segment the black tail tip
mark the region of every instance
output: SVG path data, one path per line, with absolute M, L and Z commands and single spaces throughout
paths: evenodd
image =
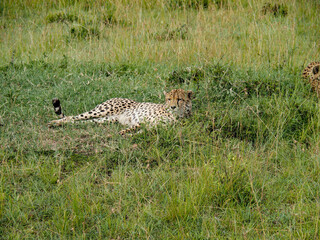
M 52 101 L 52 103 L 55 108 L 60 106 L 60 100 L 57 98 L 53 98 Z

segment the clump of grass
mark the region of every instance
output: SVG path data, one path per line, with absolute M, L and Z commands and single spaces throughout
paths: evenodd
M 202 68 L 198 67 L 189 67 L 179 70 L 175 70 L 170 73 L 166 80 L 166 82 L 170 85 L 174 85 L 186 83 L 189 84 L 193 82 L 195 82 L 197 83 L 203 80 L 205 73 L 205 72 Z
M 174 29 L 170 30 L 168 26 L 166 26 L 165 30 L 159 33 L 155 33 L 154 36 L 155 39 L 161 41 L 167 41 L 172 40 L 183 39 L 181 40 L 187 39 L 188 32 L 188 28 L 186 24 L 184 24 Z
M 118 22 L 114 15 L 112 14 L 104 14 L 104 16 L 102 18 L 102 22 L 106 25 L 110 26 L 111 25 L 117 24 Z
M 98 28 L 97 27 L 89 26 L 78 25 L 74 25 L 70 28 L 69 32 L 71 37 L 73 38 L 80 39 L 78 40 L 82 39 L 84 40 L 92 37 L 96 37 L 99 38 L 100 36 L 100 32 Z
M 172 0 L 168 2 L 169 7 L 172 9 L 186 8 L 197 9 L 201 8 L 205 9 L 209 7 L 210 3 L 212 3 L 212 0 L 180 0 L 174 1 L 176 0 Z
M 192 9 L 197 9 L 195 10 L 203 9 L 207 9 L 212 5 L 216 6 L 219 9 L 227 6 L 228 5 L 228 1 L 226 0 L 180 0 L 176 1 L 172 0 L 167 2 L 169 10 L 170 9 L 174 9 L 172 10 L 179 9 L 185 9 L 183 8 Z
M 110 10 L 103 12 L 101 17 L 101 21 L 104 22 L 102 23 L 108 26 L 115 25 L 119 23 L 118 19 L 116 18 L 114 10 Z
M 104 8 L 97 12 L 95 16 L 96 18 L 96 22 L 99 22 L 108 27 L 117 26 L 126 26 L 130 25 L 130 22 L 129 22 L 118 15 L 117 15 L 115 7 L 111 6 L 106 7 L 108 8 Z
M 56 11 L 58 12 L 53 12 L 49 13 L 46 17 L 46 21 L 49 23 L 60 22 L 67 23 L 71 22 L 75 22 L 79 20 L 78 16 L 72 13 L 64 11 Z
M 287 16 L 288 12 L 288 7 L 284 4 L 276 4 L 266 3 L 262 8 L 262 10 L 261 10 L 264 15 L 268 14 L 266 13 L 270 13 L 272 14 L 276 17 L 280 16 L 284 17 Z
M 232 204 L 236 205 L 238 204 L 244 206 L 251 206 L 254 202 L 254 196 L 251 190 L 250 186 L 248 173 L 246 170 L 245 166 L 241 165 L 241 160 L 231 154 L 227 156 L 227 161 L 230 161 L 224 165 L 220 166 L 223 170 L 223 174 L 219 175 L 217 178 L 219 182 L 219 186 L 216 190 L 213 200 L 217 206 L 222 207 L 226 204 L 227 197 Z
M 219 9 L 222 8 L 226 8 L 228 5 L 228 0 L 214 0 L 214 2 L 215 6 Z
M 174 70 L 170 73 L 166 79 L 166 83 L 170 86 L 173 86 L 183 84 L 195 84 L 199 86 L 200 85 L 206 84 L 204 79 L 210 79 L 212 83 L 231 73 L 231 69 L 225 66 L 218 64 L 213 65 L 213 64 L 203 66 L 199 67 L 186 67 L 178 70 Z
M 102 10 L 98 12 L 93 14 L 92 12 L 80 12 L 76 14 L 65 10 L 57 11 L 49 13 L 46 17 L 46 22 L 49 23 L 55 23 L 53 22 L 62 23 L 70 23 L 77 22 L 80 24 L 86 24 L 86 25 L 95 23 L 100 22 L 108 26 L 114 25 L 120 23 L 125 24 L 125 21 L 118 21 L 115 15 L 115 10 L 112 8 L 109 9 L 102 9 Z

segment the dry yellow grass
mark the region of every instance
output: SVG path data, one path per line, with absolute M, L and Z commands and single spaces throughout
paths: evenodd
M 79 25 L 90 22 L 85 27 L 92 26 L 99 30 L 100 34 L 99 38 L 93 36 L 89 37 L 85 41 L 77 39 L 70 39 L 70 27 L 76 23 L 47 23 L 45 18 L 48 14 L 44 3 L 40 1 L 39 5 L 44 7 L 37 10 L 34 15 L 22 19 L 18 14 L 10 20 L 2 19 L 0 33 L 1 42 L 0 49 L 0 64 L 5 64 L 11 61 L 13 53 L 18 61 L 26 61 L 40 58 L 44 55 L 53 60 L 60 59 L 63 54 L 78 61 L 116 62 L 129 62 L 136 63 L 147 61 L 159 63 L 184 65 L 201 63 L 217 59 L 243 67 L 258 67 L 262 66 L 300 68 L 309 61 L 318 59 L 318 43 L 315 34 L 319 20 L 315 17 L 317 8 L 312 7 L 313 2 L 299 3 L 299 1 L 285 2 L 288 8 L 288 15 L 284 17 L 275 17 L 271 14 L 263 14 L 261 10 L 265 1 L 252 0 L 245 3 L 229 1 L 226 7 L 218 9 L 213 3 L 206 10 L 182 9 L 173 11 L 168 9 L 164 2 L 158 1 L 149 3 L 145 1 L 144 3 L 119 1 L 113 4 L 114 10 L 113 14 L 119 23 L 112 26 L 105 25 L 98 16 L 108 11 L 107 7 L 97 7 L 100 5 L 89 5 L 93 8 L 83 10 L 82 5 L 63 8 L 65 12 L 71 12 L 85 19 Z M 186 23 L 186 40 L 178 37 L 164 41 L 157 40 L 154 36 L 165 31 L 173 31 Z M 309 25 L 304 26 L 304 19 L 308 19 Z M 152 8 L 153 4 L 157 4 L 158 8 Z M 314 24 L 310 26 L 310 20 L 314 20 Z M 34 1 L 29 1 L 29 6 Z

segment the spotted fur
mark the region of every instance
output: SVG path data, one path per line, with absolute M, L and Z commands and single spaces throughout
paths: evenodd
M 114 98 L 106 101 L 98 105 L 93 109 L 87 112 L 74 116 L 65 116 L 62 111 L 59 99 L 56 98 L 52 100 L 55 112 L 60 119 L 49 122 L 49 126 L 59 126 L 65 123 L 80 121 L 88 121 L 101 123 L 108 122 L 119 122 L 120 124 L 129 126 L 129 128 L 121 131 L 120 134 L 124 134 L 140 127 L 141 123 L 146 123 L 152 126 L 156 125 L 161 122 L 168 123 L 176 121 L 177 118 L 183 118 L 191 115 L 192 105 L 191 101 L 193 92 L 180 89 L 174 89 L 167 93 L 165 91 L 165 104 L 159 104 L 144 102 L 139 103 L 130 99 L 122 98 Z
M 303 78 L 307 79 L 310 84 L 312 88 L 316 93 L 319 98 L 320 96 L 320 62 L 311 62 L 303 71 L 303 75 L 302 73 Z
M 319 72 L 319 68 L 320 62 L 311 62 L 311 64 L 310 62 L 304 70 L 303 71 L 303 75 L 302 73 L 303 78 L 307 79 L 315 73 L 313 72 Z

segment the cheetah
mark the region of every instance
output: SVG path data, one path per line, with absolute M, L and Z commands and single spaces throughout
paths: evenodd
M 320 62 L 311 62 L 303 71 L 303 75 L 302 73 L 303 78 L 307 79 L 309 82 L 312 88 L 316 93 L 319 98 L 320 96 L 320 73 L 319 69 L 320 65 Z
M 143 122 L 151 126 L 155 126 L 161 122 L 168 123 L 176 122 L 178 118 L 185 118 L 191 116 L 193 91 L 186 91 L 182 89 L 174 89 L 169 92 L 164 91 L 165 99 L 165 104 L 160 104 L 145 102 L 137 102 L 133 100 L 124 98 L 112 98 L 98 105 L 93 109 L 75 116 L 65 116 L 62 111 L 60 101 L 57 97 L 52 100 L 55 112 L 60 119 L 49 122 L 48 126 L 59 126 L 69 122 L 73 123 L 76 121 L 87 121 L 100 123 L 109 122 L 117 122 L 123 125 L 130 126 L 126 129 L 119 132 L 122 135 L 135 130 L 140 127 Z

